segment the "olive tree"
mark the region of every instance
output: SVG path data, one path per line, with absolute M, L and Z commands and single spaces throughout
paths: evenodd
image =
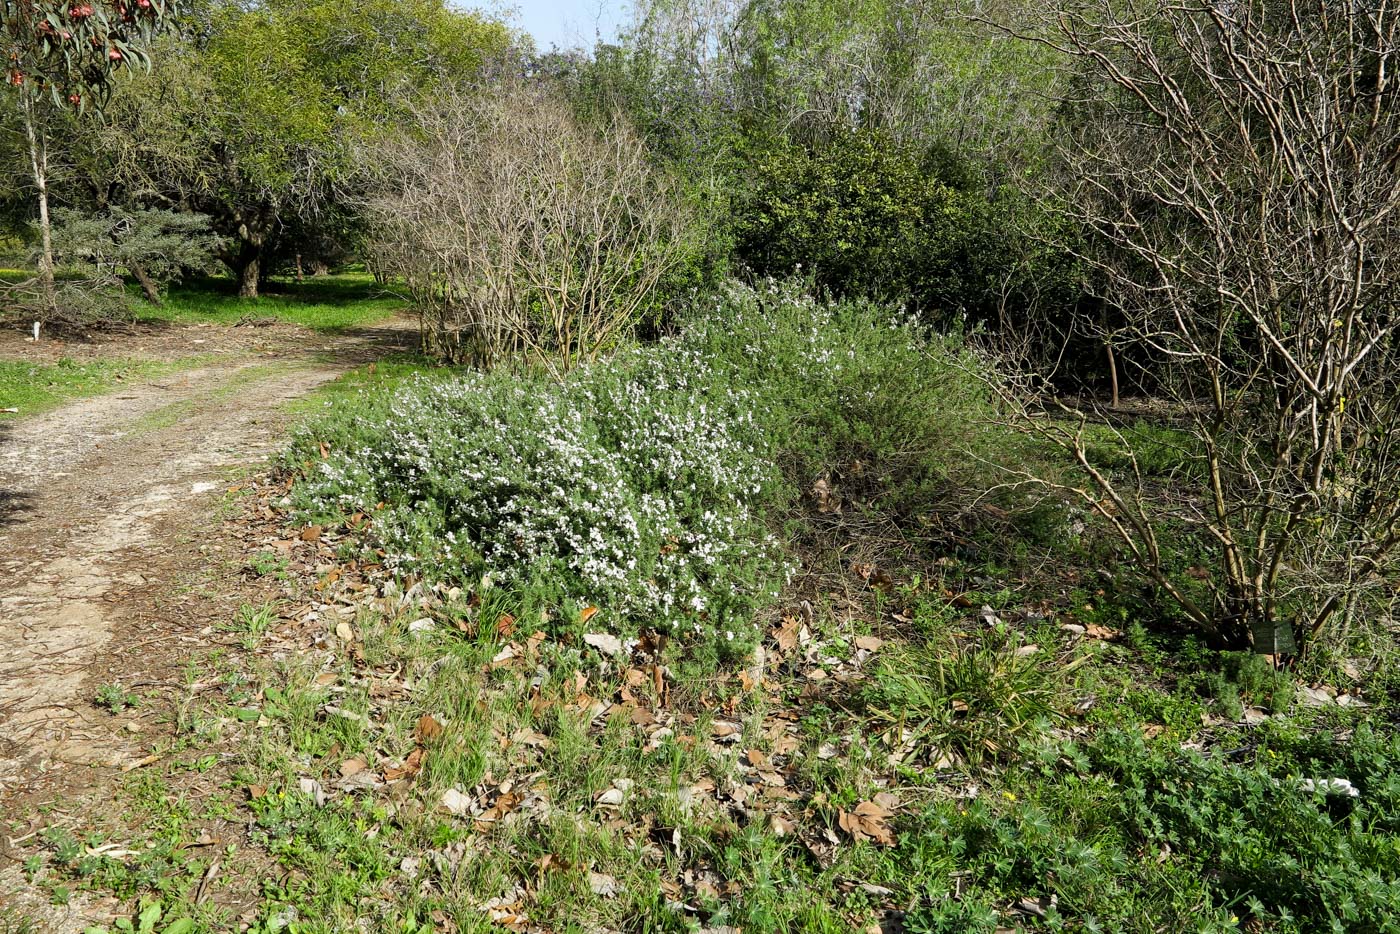
M 1087 480 L 1076 492 L 1116 530 L 1142 570 L 1200 626 L 1223 643 L 1283 655 L 1335 621 L 1394 593 L 1400 537 L 1400 396 L 1396 290 L 1400 267 L 1400 113 L 1397 109 L 1400 11 L 1388 3 L 1313 0 L 1089 0 L 1061 8 L 1038 37 L 1078 63 L 1077 94 L 1065 107 L 1062 206 L 1090 235 L 1082 252 L 1122 322 L 1102 335 L 1123 361 L 1137 361 L 1166 396 L 1184 462 L 1174 484 L 1153 491 L 1137 469 L 1113 471 L 1094 452 L 1089 412 L 1081 408 L 1032 422 L 1074 454 Z M 1185 575 L 1172 565 L 1173 539 L 1182 536 L 1210 558 Z M 1132 469 L 1139 466 L 1133 443 L 1123 438 Z

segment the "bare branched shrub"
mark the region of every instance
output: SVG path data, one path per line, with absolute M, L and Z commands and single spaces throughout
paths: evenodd
M 1073 452 L 1089 479 L 1079 493 L 1116 528 L 1140 565 L 1198 624 L 1227 643 L 1286 653 L 1293 630 L 1302 642 L 1333 621 L 1392 597 L 1400 526 L 1400 351 L 1396 341 L 1396 277 L 1400 270 L 1400 134 L 1396 90 L 1400 12 L 1390 4 L 1315 0 L 1196 2 L 1093 0 L 1057 11 L 1041 38 L 1078 62 L 1081 97 L 1068 108 L 1066 207 L 1094 238 L 1085 258 L 1097 270 L 1123 323 L 1103 335 L 1122 360 L 1139 361 L 1172 400 L 1185 466 L 1172 488 L 1147 495 L 1137 456 L 1116 473 L 1095 458 L 1083 410 L 1034 423 Z M 1192 578 L 1173 573 L 1166 537 L 1181 531 L 1214 558 Z
M 580 124 L 566 104 L 546 86 L 521 81 L 487 91 L 447 90 L 416 108 L 414 130 L 373 157 L 381 167 L 370 203 L 376 269 L 404 277 L 421 313 L 426 344 L 434 352 L 451 360 L 489 366 L 510 354 L 524 353 L 559 373 L 614 346 L 648 308 L 659 280 L 683 257 L 690 231 L 689 213 L 677 189 L 649 164 L 643 144 L 620 119 L 596 131 Z
M 87 270 L 82 275 L 64 275 L 49 285 L 38 275 L 0 287 L 0 323 L 28 329 L 35 321 L 57 331 L 75 332 L 90 329 L 118 329 L 129 326 L 135 316 L 121 278 L 106 270 Z

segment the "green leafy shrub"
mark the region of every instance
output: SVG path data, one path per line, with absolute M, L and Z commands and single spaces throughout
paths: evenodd
M 732 285 L 688 323 L 685 339 L 734 385 L 745 386 L 761 405 L 765 447 L 797 493 L 808 494 L 821 482 L 821 507 L 831 511 L 872 510 L 902 523 L 950 502 L 950 494 L 967 483 L 978 470 L 974 452 L 985 445 L 989 406 L 985 390 L 974 374 L 976 364 L 954 338 L 931 337 L 917 319 L 870 301 L 824 302 L 804 294 L 796 283 L 768 281 L 756 289 Z
M 736 220 L 739 257 L 761 274 L 784 276 L 806 269 L 821 286 L 842 294 L 896 297 L 933 289 L 958 295 L 956 252 L 969 218 L 956 189 L 933 173 L 914 150 L 869 132 L 842 134 L 817 148 L 785 142 L 758 151 L 750 160 L 755 179 Z M 940 269 L 936 284 L 923 281 L 934 268 Z
M 578 368 L 558 383 L 524 371 L 409 383 L 393 394 L 368 394 L 309 427 L 294 445 L 288 462 L 302 472 L 293 500 L 308 520 L 368 513 L 374 541 L 394 567 L 471 586 L 505 585 L 564 620 L 585 604 L 604 608 L 620 632 L 656 625 L 740 648 L 754 636 L 752 617 L 784 584 L 790 563 L 772 529 L 819 480 L 852 511 L 870 508 L 901 518 L 918 514 L 945 493 L 984 403 L 951 343 L 931 341 L 888 309 L 866 303 L 830 304 L 803 297 L 793 286 L 770 284 L 760 291 L 736 285 L 690 316 L 681 336 Z
M 991 191 L 969 163 L 935 147 L 910 145 L 873 130 L 845 130 L 811 146 L 787 141 L 756 148 L 747 160 L 748 189 L 735 200 L 734 221 L 737 259 L 761 275 L 781 276 L 805 272 L 821 287 L 838 295 L 908 302 L 925 312 L 972 316 L 976 321 L 998 321 L 1008 312 L 1053 295 L 1063 303 L 1076 300 L 1067 257 L 1047 250 L 1024 231 L 1050 222 L 1034 216 L 1028 203 L 1011 191 Z

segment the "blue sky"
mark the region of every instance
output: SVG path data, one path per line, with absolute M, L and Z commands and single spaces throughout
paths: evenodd
M 615 38 L 619 26 L 625 25 L 630 15 L 630 4 L 625 0 L 506 0 L 507 4 L 518 12 L 514 22 L 534 36 L 537 48 L 542 51 L 548 50 L 552 43 L 565 48 L 576 46 L 592 48 L 598 35 L 605 40 Z

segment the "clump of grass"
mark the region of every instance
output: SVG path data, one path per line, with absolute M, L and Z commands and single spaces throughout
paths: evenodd
M 1259 707 L 1271 714 L 1285 713 L 1292 705 L 1297 689 L 1295 679 L 1288 671 L 1275 669 L 1264 656 L 1249 652 L 1225 652 L 1212 659 L 1217 668 L 1203 673 L 1196 679 L 1201 693 L 1213 699 L 1220 714 L 1228 720 L 1238 720 L 1243 716 L 1245 706 Z
M 249 604 L 243 604 L 232 619 L 224 628 L 228 631 L 242 635 L 241 644 L 244 649 L 250 651 L 255 648 L 277 619 L 274 608 L 267 604 L 256 606 Z
M 274 551 L 264 550 L 253 554 L 248 565 L 249 570 L 258 577 L 272 577 L 282 581 L 288 578 L 289 558 Z
M 883 659 L 867 694 L 867 704 L 877 723 L 892 725 L 903 739 L 923 751 L 925 760 L 936 761 L 951 753 L 975 764 L 986 758 L 1006 758 L 1020 742 L 1040 738 L 1061 715 L 1064 682 L 1074 665 L 1062 666 L 1040 647 L 1023 643 L 1013 631 L 1000 626 L 973 638 L 947 632 L 918 646 L 910 646 Z

